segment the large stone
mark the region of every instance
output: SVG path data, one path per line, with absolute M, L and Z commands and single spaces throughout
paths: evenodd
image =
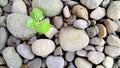
M 71 26 L 69 26 L 65 28 L 63 27 L 60 31 L 59 38 L 60 44 L 63 49 L 63 50 L 68 51 L 75 51 L 80 50 L 88 45 L 89 41 L 89 37 L 88 36 L 84 30 L 77 29 Z
M 15 13 L 11 13 L 13 14 L 8 15 L 7 20 L 7 27 L 10 33 L 16 37 L 19 38 L 27 38 L 31 37 L 37 33 L 35 29 L 33 27 L 32 29 L 26 26 L 28 25 L 26 24 L 29 19 L 30 18 L 26 15 Z
M 62 4 L 61 0 L 33 0 L 32 3 L 33 8 L 37 7 L 41 9 L 46 16 L 55 16 L 61 13 L 63 6 L 63 2 Z

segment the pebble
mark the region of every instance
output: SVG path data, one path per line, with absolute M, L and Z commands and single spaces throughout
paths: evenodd
M 56 16 L 53 18 L 53 22 L 56 28 L 59 29 L 62 27 L 63 23 L 63 17 L 61 16 Z
M 120 32 L 120 21 L 118 20 L 114 20 L 114 21 L 118 26 L 117 32 Z
M 106 27 L 108 32 L 111 33 L 117 31 L 118 27 L 118 25 L 113 21 L 109 19 L 106 19 L 105 18 L 104 23 Z M 112 27 L 112 28 L 111 29 L 111 27 Z
M 99 20 L 104 17 L 106 13 L 105 9 L 101 7 L 98 7 L 90 13 L 90 17 L 95 20 Z
M 30 45 L 36 40 L 37 40 L 37 36 L 34 36 L 30 38 L 27 44 L 31 44 Z
M 12 12 L 14 13 L 27 14 L 27 9 L 25 8 L 27 8 L 23 0 L 14 0 L 12 6 Z
M 97 24 L 97 25 L 99 29 L 98 37 L 102 38 L 106 37 L 107 33 L 106 28 L 103 24 Z
M 37 33 L 35 29 L 33 29 L 35 28 L 31 29 L 26 26 L 26 21 L 30 18 L 26 15 L 15 13 L 11 13 L 13 14 L 9 14 L 7 18 L 7 27 L 10 33 L 16 37 L 19 38 L 27 38 L 31 37 Z
M 59 38 L 60 44 L 63 50 L 66 51 L 75 51 L 80 50 L 88 45 L 89 41 L 89 38 L 85 31 L 86 30 L 80 30 L 75 28 L 71 26 L 69 26 L 65 28 L 64 26 L 60 31 L 59 36 Z
M 106 47 L 105 45 L 105 54 L 106 54 L 111 57 L 115 58 L 120 55 L 120 48 L 119 47 L 111 46 L 107 45 Z
M 65 18 L 69 18 L 71 15 L 70 11 L 68 6 L 65 6 L 63 9 L 63 13 Z
M 106 68 L 102 65 L 97 65 L 96 68 Z
M 72 8 L 72 13 L 78 17 L 81 18 L 88 20 L 88 12 L 86 8 L 84 6 L 80 5 L 77 5 Z
M 97 35 L 97 29 L 94 27 L 88 27 L 86 30 L 87 33 L 89 37 L 93 37 Z
M 56 56 L 48 56 L 46 60 L 47 67 L 50 68 L 63 68 L 64 66 L 64 59 L 62 57 Z
M 36 58 L 28 62 L 28 65 L 27 63 L 28 68 L 40 68 L 42 63 L 42 60 L 40 58 Z
M 63 52 L 61 46 L 59 46 L 55 49 L 54 54 L 56 56 L 62 56 L 63 54 Z
M 105 8 L 109 5 L 110 1 L 111 0 L 103 0 L 103 1 L 101 5 Z
M 29 60 L 34 58 L 35 57 L 31 50 L 30 46 L 25 44 L 21 44 L 17 46 L 17 52 L 23 57 Z
M 89 9 L 94 9 L 98 7 L 102 2 L 104 0 L 80 0 L 80 4 L 81 3 Z
M 39 39 L 35 41 L 34 41 L 32 45 L 32 49 L 33 53 L 37 55 L 42 57 L 46 57 L 47 56 L 55 50 L 55 45 L 53 41 L 48 39 Z
M 7 5 L 8 4 L 8 0 L 0 0 L 0 6 L 2 6 L 2 7 Z
M 71 62 L 68 64 L 68 68 L 75 68 L 74 64 Z
M 90 39 L 90 44 L 94 45 L 103 46 L 104 46 L 105 42 L 104 39 L 98 37 L 94 37 Z
M 120 12 L 119 14 L 120 10 L 120 7 L 119 9 L 120 3 L 120 1 L 112 1 L 108 7 L 107 10 L 107 16 L 112 19 L 115 20 L 119 20 L 120 18 Z
M 47 67 L 46 62 L 46 60 L 44 58 L 42 61 L 41 68 L 46 68 Z
M 95 46 L 96 50 L 99 52 L 103 52 L 104 48 L 104 46 Z
M 70 7 L 72 7 L 79 4 L 78 2 L 70 0 L 71 1 L 67 1 L 64 3 Z
M 60 44 L 59 39 L 60 38 L 55 38 L 55 44 L 58 45 Z
M 0 9 L 0 16 L 1 16 L 3 12 L 1 6 Z
M 48 17 L 59 15 L 61 13 L 63 6 L 63 4 L 61 0 L 51 0 L 53 1 L 49 0 L 43 0 L 37 1 L 39 0 L 33 0 L 32 2 L 32 6 L 33 8 L 37 7 L 41 9 L 42 9 L 43 13 L 44 11 L 45 16 L 50 16 Z M 46 4 L 48 5 L 45 5 Z
M 114 63 L 114 59 L 108 56 L 106 56 L 103 62 L 103 65 L 107 68 L 112 68 Z
M 59 32 L 58 31 L 54 26 L 51 26 L 48 32 L 44 33 L 46 34 L 44 35 L 50 39 L 52 39 L 55 34 Z
M 100 63 L 104 60 L 105 56 L 103 53 L 95 51 L 90 51 L 87 56 L 88 56 L 88 60 L 95 64 L 99 64 Z
M 76 58 L 75 59 L 75 64 L 77 68 L 92 68 L 92 64 L 87 60 L 83 58 L 78 57 Z
M 6 63 L 3 57 L 1 55 L 0 57 L 0 65 L 5 65 Z
M 20 68 L 21 64 L 22 66 L 22 61 L 21 57 L 16 53 L 18 52 L 16 52 L 14 47 L 8 47 L 4 49 L 3 52 L 3 56 L 9 68 Z
M 8 32 L 7 32 L 6 28 L 2 27 L 0 27 L 0 50 L 1 50 L 5 47 L 7 40 L 8 36 Z
M 4 16 L 0 16 L 0 27 L 6 27 L 6 17 Z
M 117 36 L 110 34 L 107 38 L 107 43 L 110 45 L 120 47 L 120 38 L 117 37 Z
M 117 64 L 118 63 L 114 63 L 113 68 L 119 68 Z
M 95 51 L 95 50 L 94 46 L 90 45 L 89 45 L 83 49 L 87 50 L 85 51 Z
M 5 6 L 3 7 L 3 11 L 6 12 L 10 13 L 11 11 L 12 13 L 12 4 L 11 6 L 12 3 L 11 2 L 9 3 Z
M 87 51 L 83 50 L 80 50 L 76 52 L 77 55 L 81 57 L 87 57 Z
M 15 47 L 20 44 L 20 39 L 17 38 L 13 36 L 10 36 L 7 41 L 7 45 L 10 46 L 11 46 Z
M 29 6 L 31 5 L 31 2 L 28 0 L 24 0 L 25 4 Z
M 72 52 L 68 51 L 65 55 L 66 62 L 67 61 L 69 62 L 73 61 L 73 60 L 75 56 L 75 52 Z
M 71 15 L 71 17 L 67 19 L 64 20 L 70 25 L 72 25 L 75 20 L 76 20 L 76 15 Z M 65 24 L 65 23 L 64 22 L 64 24 Z
M 73 23 L 73 26 L 80 29 L 84 29 L 88 27 L 88 25 L 87 21 L 86 21 L 82 19 L 77 19 L 79 20 L 75 20 Z

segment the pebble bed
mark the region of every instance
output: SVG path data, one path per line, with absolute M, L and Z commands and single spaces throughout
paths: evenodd
M 0 0 L 0 68 L 120 68 L 120 0 Z M 49 21 L 51 25 L 49 30 L 47 33 L 43 34 L 37 33 L 36 29 L 31 29 L 26 26 L 26 22 L 30 19 L 29 15 L 32 9 L 37 7 L 41 9 L 43 12 L 45 16 L 44 20 Z

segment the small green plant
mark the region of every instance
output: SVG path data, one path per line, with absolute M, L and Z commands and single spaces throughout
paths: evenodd
M 42 34 L 46 33 L 46 31 L 47 33 L 50 28 L 50 23 L 42 19 L 44 18 L 42 11 L 38 8 L 34 8 L 31 12 L 30 14 L 30 18 L 27 22 L 27 26 L 30 28 L 35 28 L 37 31 L 38 32 Z

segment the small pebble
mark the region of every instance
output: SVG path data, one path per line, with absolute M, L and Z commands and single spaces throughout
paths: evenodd
M 88 12 L 86 8 L 84 6 L 80 5 L 77 5 L 72 8 L 72 13 L 78 17 L 81 18 L 88 20 Z
M 53 41 L 48 39 L 39 39 L 35 41 L 32 43 L 32 49 L 33 53 L 37 55 L 42 57 L 46 57 L 55 50 L 55 45 Z
M 35 36 L 34 36 L 30 38 L 28 42 L 28 44 L 32 44 L 36 39 L 37 41 L 37 37 Z
M 119 56 L 120 54 L 120 48 L 119 47 L 111 46 L 107 45 L 106 47 L 105 45 L 105 54 L 109 55 L 111 57 L 115 58 Z
M 63 13 L 65 18 L 69 18 L 71 15 L 70 11 L 68 6 L 65 6 L 63 9 Z
M 75 20 L 76 20 L 76 15 L 71 15 L 71 17 L 67 19 L 64 20 L 70 25 L 72 25 Z M 64 22 L 64 24 L 65 24 L 65 23 Z
M 6 63 L 3 57 L 1 55 L 0 57 L 0 65 L 5 65 Z
M 28 0 L 24 0 L 25 4 L 29 6 L 31 5 L 30 1 Z
M 17 46 L 17 52 L 23 57 L 29 60 L 34 58 L 35 57 L 31 50 L 30 46 L 26 44 L 21 44 Z
M 70 0 L 71 1 L 67 1 L 64 3 L 70 7 L 72 7 L 79 4 L 78 2 Z
M 0 16 L 2 15 L 2 11 L 3 13 L 1 6 L 0 8 Z
M 56 38 L 55 40 L 55 44 L 58 45 L 60 44 L 59 39 L 60 38 Z
M 118 25 L 113 21 L 109 19 L 106 19 L 105 18 L 104 23 L 106 27 L 108 32 L 111 33 L 117 31 L 118 27 Z M 111 27 L 112 27 L 112 28 L 111 29 Z
M 68 51 L 65 55 L 65 57 L 66 61 L 70 62 L 73 61 L 73 60 L 75 56 L 75 52 L 70 52 Z
M 76 58 L 75 59 L 75 64 L 77 68 L 92 68 L 92 63 L 91 63 L 87 60 L 83 58 L 78 57 Z
M 98 37 L 94 37 L 90 39 L 90 44 L 94 45 L 103 46 L 104 46 L 105 42 L 104 39 Z
M 104 60 L 105 56 L 104 53 L 99 52 L 95 51 L 90 51 L 87 56 L 88 56 L 88 60 L 95 64 L 99 64 L 100 63 Z
M 99 52 L 103 52 L 104 48 L 104 46 L 95 46 L 96 50 Z
M 103 0 L 103 1 L 101 5 L 105 8 L 109 5 L 110 1 L 111 0 Z
M 80 50 L 76 52 L 77 55 L 81 57 L 87 57 L 87 51 L 83 50 Z
M 3 11 L 6 12 L 10 13 L 11 11 L 12 13 L 12 7 L 11 2 L 9 3 L 5 6 L 3 7 Z
M 112 68 L 114 63 L 114 59 L 108 56 L 106 56 L 105 59 L 104 59 L 102 64 L 107 68 Z
M 75 68 L 75 66 L 71 61 L 68 65 L 68 68 Z
M 120 67 L 116 64 L 118 63 L 114 63 L 113 68 L 118 68 Z
M 41 68 L 46 68 L 47 67 L 46 62 L 46 60 L 44 58 L 42 61 Z
M 7 5 L 8 4 L 8 0 L 0 0 L 0 6 L 2 6 L 2 7 Z
M 64 59 L 62 57 L 56 56 L 48 56 L 46 60 L 47 67 L 50 68 L 63 68 L 64 66 Z
M 9 68 L 20 68 L 21 64 L 22 66 L 22 61 L 21 57 L 16 53 L 18 52 L 16 52 L 14 47 L 6 47 L 3 51 L 3 57 L 5 60 Z
M 6 27 L 6 17 L 4 16 L 0 16 L 0 27 Z
M 86 30 L 89 37 L 93 37 L 97 35 L 97 29 L 94 27 L 88 27 Z
M 59 29 L 61 28 L 63 24 L 63 20 L 62 16 L 56 16 L 53 18 L 53 22 L 56 28 Z
M 63 55 L 62 48 L 59 46 L 55 49 L 54 54 L 56 56 L 62 56 Z
M 85 51 L 95 51 L 95 50 L 94 46 L 90 45 L 89 45 L 83 49 L 87 50 Z
M 36 58 L 28 62 L 28 65 L 27 63 L 28 68 L 40 68 L 42 63 L 42 60 L 40 58 Z
M 114 35 L 110 34 L 107 38 L 107 43 L 110 45 L 120 47 L 120 38 Z
M 77 19 L 79 20 L 75 20 L 73 23 L 73 26 L 80 29 L 84 29 L 88 27 L 88 25 L 87 21 L 86 21 L 82 19 Z
M 97 25 L 99 29 L 98 37 L 99 36 L 101 38 L 102 38 L 106 37 L 107 33 L 106 28 L 103 24 L 97 24 Z
M 101 7 L 98 7 L 90 13 L 90 17 L 95 20 L 98 20 L 104 17 L 106 13 L 105 14 L 105 9 Z
M 102 65 L 97 65 L 96 68 L 106 68 Z

